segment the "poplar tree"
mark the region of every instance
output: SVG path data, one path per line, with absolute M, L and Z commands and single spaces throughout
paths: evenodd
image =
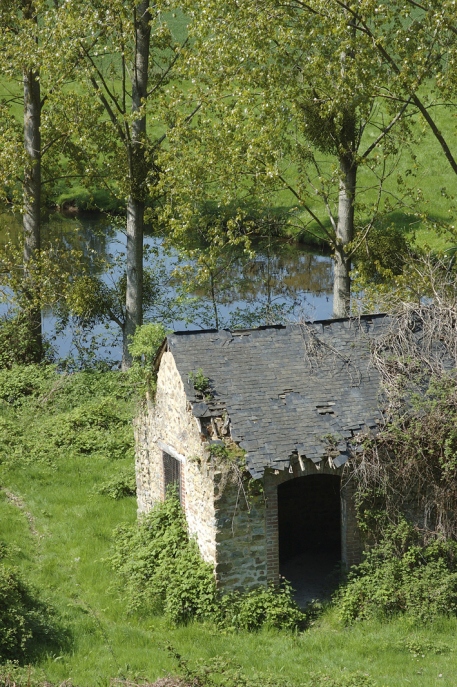
M 77 33 L 79 46 L 82 62 L 80 77 L 86 99 L 98 117 L 97 126 L 88 128 L 83 120 L 80 126 L 80 137 L 87 150 L 84 162 L 88 176 L 100 184 L 105 183 L 116 197 L 126 202 L 126 233 L 125 306 L 118 322 L 122 327 L 123 349 L 122 365 L 124 370 L 132 364 L 128 346 L 136 329 L 143 321 L 143 240 L 145 208 L 153 199 L 159 172 L 156 162 L 157 151 L 165 139 L 168 122 L 162 118 L 160 104 L 180 54 L 180 44 L 174 39 L 169 26 L 168 3 L 151 3 L 147 0 L 101 0 L 97 3 L 68 0 L 74 14 L 80 12 Z M 69 39 L 75 41 L 71 36 L 73 27 L 71 21 L 68 27 Z M 96 153 L 90 157 L 90 151 L 95 149 Z
M 242 212 L 242 199 L 255 198 L 258 204 L 271 204 L 274 194 L 288 199 L 290 224 L 297 224 L 327 240 L 334 255 L 334 317 L 347 316 L 350 303 L 350 272 L 354 253 L 379 219 L 399 206 L 384 192 L 385 182 L 395 168 L 401 147 L 409 141 L 409 125 L 404 116 L 410 102 L 407 98 L 400 101 L 389 97 L 390 68 L 380 59 L 374 59 L 370 39 L 357 29 L 358 18 L 337 0 L 239 2 L 229 1 L 222 4 L 214 0 L 190 0 L 187 4 L 192 51 L 187 60 L 189 81 L 195 84 L 194 101 L 203 103 L 196 125 L 183 133 L 177 131 L 164 163 L 177 180 L 168 209 L 168 220 L 178 238 L 198 210 L 213 199 L 222 206 L 237 203 Z M 363 168 L 365 186 L 370 186 L 371 199 L 363 198 L 358 178 Z M 428 77 L 429 60 L 418 73 L 418 85 Z
M 18 297 L 29 322 L 29 328 L 36 360 L 40 360 L 43 354 L 39 265 L 42 245 L 41 230 L 43 187 L 46 183 L 49 189 L 62 175 L 68 175 L 64 170 L 65 144 L 70 134 L 68 123 L 63 116 L 62 86 L 71 75 L 77 58 L 71 55 L 59 39 L 61 8 L 58 2 L 51 4 L 45 0 L 22 0 L 16 4 L 3 0 L 0 3 L 0 29 L 2 33 L 2 49 L 0 53 L 0 73 L 2 80 L 2 91 L 0 99 L 0 132 L 1 142 L 0 165 L 0 197 L 10 202 L 22 213 L 23 239 L 22 277 Z

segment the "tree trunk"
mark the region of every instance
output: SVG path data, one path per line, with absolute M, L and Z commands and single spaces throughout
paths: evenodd
M 355 196 L 357 167 L 355 161 L 350 162 L 345 159 L 340 161 L 341 177 L 340 181 L 336 243 L 334 258 L 334 281 L 333 314 L 335 318 L 348 316 L 350 309 L 350 280 L 351 260 L 346 251 L 348 245 L 354 240 L 354 200 Z
M 138 325 L 142 324 L 143 256 L 143 231 L 146 188 L 146 166 L 144 145 L 146 137 L 146 116 L 141 108 L 147 97 L 149 53 L 150 49 L 149 0 L 142 0 L 135 9 L 135 59 L 132 83 L 132 114 L 140 113 L 132 124 L 129 152 L 130 193 L 127 205 L 126 291 L 125 322 L 123 333 L 123 351 L 122 370 L 128 369 L 131 365 L 132 360 L 128 347 Z
M 354 206 L 356 190 L 357 165 L 356 158 L 356 122 L 354 113 L 350 111 L 344 115 L 341 142 L 341 153 L 339 158 L 340 172 L 338 214 L 334 260 L 334 283 L 333 314 L 335 318 L 348 316 L 350 311 L 350 281 L 351 259 L 347 252 L 347 248 L 354 238 Z
M 144 202 L 139 200 L 135 200 L 132 195 L 128 198 L 127 209 L 127 236 L 126 259 L 126 310 L 125 323 L 123 331 L 123 350 L 122 369 L 126 371 L 131 365 L 132 359 L 127 347 L 131 341 L 137 326 L 142 324 L 142 301 L 143 279 L 143 236 Z
M 39 253 L 40 249 L 41 182 L 41 136 L 40 132 L 41 118 L 41 103 L 39 73 L 32 69 L 25 69 L 23 74 L 24 94 L 24 143 L 26 154 L 26 165 L 24 171 L 23 198 L 24 267 L 24 278 L 25 292 L 29 297 L 31 304 L 28 314 L 33 342 L 33 346 L 36 351 L 36 360 L 42 360 L 42 330 L 41 309 L 32 282 L 30 272 L 28 267 L 31 259 Z

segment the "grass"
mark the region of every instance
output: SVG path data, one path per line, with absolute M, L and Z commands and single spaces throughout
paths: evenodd
M 205 661 L 228 653 L 249 675 L 270 673 L 300 683 L 317 671 L 336 677 L 355 671 L 367 672 L 379 687 L 454 685 L 457 672 L 457 618 L 444 618 L 429 626 L 418 626 L 401 617 L 388 623 L 366 622 L 345 629 L 330 608 L 306 633 L 296 635 L 285 632 L 264 631 L 257 633 L 218 633 L 213 626 L 198 624 L 172 628 L 163 618 L 129 615 L 107 561 L 115 525 L 136 519 L 136 502 L 132 496 L 117 501 L 97 493 L 96 488 L 121 468 L 133 464 L 129 448 L 126 457 L 113 458 L 116 447 L 134 439 L 128 420 L 134 413 L 135 401 L 128 378 L 119 373 L 79 373 L 62 377 L 53 373 L 37 386 L 32 369 L 32 396 L 17 395 L 13 405 L 5 399 L 5 373 L 0 373 L 0 427 L 8 426 L 0 434 L 0 539 L 8 544 L 8 558 L 55 608 L 69 634 L 69 644 L 64 648 L 47 647 L 31 671 L 54 683 L 69 679 L 75 684 L 98 687 L 107 684 L 111 676 L 155 678 L 177 669 L 164 647 L 169 642 L 190 661 Z M 82 452 L 73 440 L 63 445 L 60 441 L 72 423 L 77 425 L 75 436 L 83 448 L 92 442 L 93 450 Z M 97 428 L 96 419 L 107 403 L 111 411 L 109 422 Z M 17 438 L 11 441 L 13 429 Z M 7 388 L 11 398 L 11 383 Z

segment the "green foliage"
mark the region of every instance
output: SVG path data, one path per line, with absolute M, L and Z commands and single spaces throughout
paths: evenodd
M 20 364 L 25 365 L 36 362 L 37 354 L 36 339 L 31 330 L 30 321 L 25 314 L 21 313 L 13 317 L 5 317 L 0 320 L 0 369 L 10 369 L 15 365 Z
M 196 371 L 191 371 L 188 376 L 189 382 L 193 385 L 195 390 L 202 394 L 204 398 L 211 398 L 211 393 L 210 382 L 209 378 L 204 375 L 202 368 L 200 368 Z
M 98 494 L 107 496 L 116 500 L 126 497 L 136 495 L 136 484 L 135 473 L 132 465 L 120 471 L 111 478 L 102 483 L 96 490 Z
M 432 654 L 439 655 L 449 653 L 451 649 L 449 645 L 445 643 L 428 640 L 414 638 L 412 639 L 406 639 L 399 643 L 400 648 L 406 648 L 407 651 L 415 657 L 419 656 L 423 657 L 427 654 Z
M 22 661 L 29 656 L 32 642 L 36 645 L 37 640 L 46 638 L 55 640 L 55 627 L 53 627 L 53 612 L 49 606 L 38 600 L 36 593 L 25 583 L 17 570 L 0 563 L 0 661 L 14 660 Z
M 127 457 L 133 459 L 133 452 L 131 424 L 129 420 L 119 416 L 119 410 L 116 403 L 109 398 L 89 402 L 85 406 L 76 408 L 62 416 L 59 425 L 48 427 L 48 441 L 58 449 L 66 449 L 77 454 L 87 454 L 97 452 L 102 452 L 111 459 L 117 459 Z
M 18 406 L 26 402 L 27 398 L 31 396 L 37 398 L 48 389 L 50 380 L 55 377 L 55 369 L 53 366 L 32 364 L 28 365 L 18 365 L 14 364 L 10 369 L 0 369 L 0 400 L 14 406 Z
M 54 466 L 61 457 L 67 459 L 95 455 L 112 460 L 129 460 L 133 465 L 133 448 L 134 444 L 132 424 L 133 408 L 133 396 L 132 385 L 127 375 L 110 372 L 57 373 L 53 366 L 31 365 L 27 366 L 15 366 L 10 370 L 0 370 L 0 411 L 3 403 L 4 412 L 0 414 L 0 461 L 8 465 L 28 465 L 41 463 Z
M 183 658 L 170 644 L 167 648 L 179 667 L 179 677 L 171 680 L 168 687 L 283 687 L 375 687 L 376 683 L 365 673 L 344 671 L 336 678 L 321 672 L 312 674 L 311 679 L 296 681 L 292 683 L 287 679 L 270 674 L 255 675 L 247 675 L 234 660 L 226 656 L 218 656 L 210 660 L 197 662 L 191 665 L 189 661 Z
M 163 504 L 158 505 L 136 525 L 119 527 L 115 533 L 115 550 L 110 562 L 123 582 L 130 608 L 147 613 L 157 613 L 164 612 L 174 623 L 184 622 L 193 618 L 202 619 L 209 616 L 214 609 L 215 595 L 215 586 L 211 567 L 202 561 L 195 541 L 188 538 L 183 511 L 176 496 L 170 495 Z
M 354 255 L 356 269 L 355 274 L 357 281 L 357 288 L 363 290 L 368 284 L 373 285 L 387 282 L 391 283 L 394 277 L 402 274 L 405 263 L 412 250 L 413 244 L 411 237 L 407 235 L 405 229 L 394 224 L 385 226 L 378 224 L 372 228 L 362 241 L 357 237 L 354 242 L 356 249 Z
M 401 687 L 410 679 L 414 687 L 428 687 L 436 682 L 448 687 L 454 687 L 457 656 L 457 617 L 441 618 L 435 622 L 416 625 L 407 618 L 394 618 L 390 622 L 364 621 L 342 630 L 333 608 L 327 608 L 306 632 L 292 633 L 264 629 L 254 633 L 226 630 L 211 623 L 192 622 L 175 628 L 162 616 L 125 616 L 125 600 L 112 591 L 113 573 L 106 560 L 110 553 L 113 529 L 121 523 L 136 525 L 136 505 L 133 497 L 118 500 L 94 495 L 94 485 L 99 485 L 123 464 L 98 453 L 72 455 L 68 448 L 58 449 L 48 442 L 48 429 L 70 411 L 109 397 L 118 404 L 119 417 L 131 418 L 134 411 L 134 395 L 129 377 L 119 372 L 90 371 L 71 374 L 55 374 L 41 397 L 27 396 L 20 405 L 0 404 L 0 417 L 9 425 L 7 440 L 16 452 L 17 460 L 0 465 L 0 484 L 9 491 L 20 495 L 25 509 L 33 518 L 38 537 L 32 533 L 25 513 L 0 493 L 0 540 L 7 542 L 11 564 L 20 569 L 22 579 L 40 591 L 40 598 L 51 598 L 57 614 L 71 630 L 71 644 L 58 648 L 49 646 L 31 666 L 22 667 L 9 664 L 0 668 L 0 687 L 46 687 L 62 685 L 71 676 L 73 684 L 85 687 L 102 687 L 122 676 L 126 678 L 125 687 L 165 675 L 184 674 L 159 647 L 161 643 L 171 642 L 192 666 L 211 667 L 213 656 L 223 656 L 228 651 L 233 662 L 240 665 L 240 678 L 236 678 L 236 666 L 232 665 L 236 687 L 251 679 L 257 687 L 269 687 L 268 683 L 310 687 L 347 684 L 358 672 L 368 672 L 378 687 Z M 43 459 L 27 463 L 31 447 L 35 452 L 41 442 Z M 425 658 L 415 658 L 405 642 L 425 650 Z M 430 645 L 448 645 L 451 650 L 440 653 L 426 649 Z M 51 471 L 43 460 L 47 452 L 56 467 Z M 214 682 L 222 681 L 222 675 L 213 675 Z
M 457 542 L 438 539 L 425 546 L 421 545 L 418 533 L 405 520 L 396 525 L 386 528 L 383 540 L 365 553 L 365 560 L 350 572 L 348 583 L 337 592 L 335 602 L 342 620 L 347 623 L 368 618 L 387 618 L 399 613 L 405 613 L 421 621 L 428 621 L 441 615 L 457 614 Z
M 136 526 L 122 526 L 115 531 L 115 550 L 110 560 L 115 571 L 119 574 L 131 609 L 148 613 L 162 613 L 175 623 L 183 623 L 192 619 L 216 621 L 220 626 L 235 629 L 256 630 L 263 626 L 288 629 L 294 629 L 304 624 L 305 617 L 293 601 L 291 587 L 286 583 L 279 589 L 261 587 L 244 594 L 238 593 L 220 595 L 216 588 L 212 567 L 202 560 L 195 540 L 188 537 L 184 514 L 175 493 L 170 492 L 166 500 L 156 506 Z
M 273 628 L 293 630 L 305 626 L 305 615 L 299 609 L 293 599 L 291 586 L 287 581 L 283 581 L 282 585 L 277 589 L 273 587 L 261 587 L 245 593 L 237 592 L 222 596 L 220 610 L 224 625 L 237 629 L 252 631 L 264 626 Z
M 129 345 L 129 351 L 133 359 L 132 365 L 129 371 L 129 378 L 151 394 L 155 389 L 155 372 L 153 369 L 153 363 L 159 348 L 168 333 L 165 327 L 160 323 L 148 323 L 137 327 L 132 341 Z

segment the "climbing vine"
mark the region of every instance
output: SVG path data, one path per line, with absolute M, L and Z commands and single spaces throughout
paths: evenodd
M 380 540 L 387 525 L 398 522 L 403 515 L 416 523 L 416 527 L 422 532 L 424 543 L 436 537 L 457 539 L 457 383 L 455 370 L 457 359 L 457 308 L 453 300 L 442 298 L 432 303 L 402 304 L 392 316 L 383 336 L 372 344 L 372 361 L 380 374 L 382 383 L 382 401 L 385 422 L 377 436 L 365 438 L 359 451 L 351 462 L 351 476 L 357 480 L 358 488 L 356 498 L 360 525 L 374 542 Z
M 171 489 L 165 502 L 157 504 L 138 524 L 120 526 L 114 533 L 114 550 L 110 560 L 113 568 L 117 573 L 130 609 L 143 614 L 163 614 L 176 624 L 184 623 L 193 620 L 211 620 L 224 628 L 254 630 L 264 626 L 289 629 L 300 627 L 306 623 L 306 617 L 293 601 L 291 587 L 286 584 L 278 588 L 262 587 L 243 593 L 221 594 L 216 587 L 212 566 L 202 560 L 195 540 L 188 535 L 185 517 L 175 493 Z

